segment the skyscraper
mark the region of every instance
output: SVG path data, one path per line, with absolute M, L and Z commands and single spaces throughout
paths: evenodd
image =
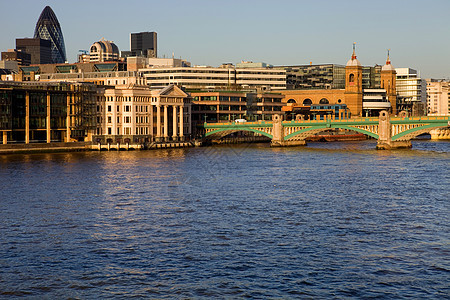
M 52 9 L 47 5 L 42 12 L 37 22 L 34 35 L 35 38 L 39 38 L 51 41 L 51 54 L 53 63 L 64 63 L 66 60 L 66 54 L 64 41 L 62 31 L 58 20 Z
M 139 33 L 131 33 L 130 43 L 131 43 L 130 48 L 131 52 L 135 52 L 137 56 L 142 55 L 148 57 L 157 57 L 157 32 L 141 32 Z

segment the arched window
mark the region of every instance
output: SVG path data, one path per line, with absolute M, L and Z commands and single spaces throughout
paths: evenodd
M 340 103 L 343 101 L 340 99 L 339 98 L 337 102 Z
M 290 99 L 286 102 L 289 103 L 295 103 L 297 102 L 293 99 Z
M 326 98 L 322 98 L 319 103 L 320 104 L 329 104 L 329 102 Z
M 312 100 L 310 99 L 306 99 L 303 101 L 303 105 L 306 106 L 310 106 L 312 104 Z
M 349 82 L 352 83 L 353 83 L 355 79 L 355 75 L 353 73 L 349 75 Z

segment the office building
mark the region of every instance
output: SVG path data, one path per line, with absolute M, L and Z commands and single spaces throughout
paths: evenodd
M 1 52 L 1 60 L 4 61 L 16 61 L 18 65 L 24 66 L 32 64 L 31 63 L 31 55 L 21 50 L 13 49 L 7 49 L 9 50 L 5 52 Z
M 67 61 L 64 40 L 61 28 L 58 20 L 52 9 L 47 5 L 42 12 L 37 22 L 34 34 L 34 38 L 39 38 L 50 41 L 51 45 L 51 63 L 63 63 Z
M 446 116 L 450 115 L 450 81 L 431 79 L 427 79 L 427 114 L 429 115 L 442 116 Z
M 413 115 L 425 115 L 426 111 L 426 81 L 421 79 L 417 71 L 413 69 L 409 68 L 396 68 L 397 75 L 396 78 L 396 85 L 398 102 L 399 110 L 404 110 L 408 111 Z
M 139 33 L 130 33 L 130 51 L 122 51 L 121 56 L 125 58 L 128 57 L 134 57 L 139 56 L 137 57 L 157 58 L 157 32 L 141 32 Z
M 26 53 L 30 55 L 30 64 L 52 64 L 52 48 L 51 41 L 39 38 L 20 38 L 16 40 L 16 50 Z
M 96 126 L 95 121 L 96 85 L 85 83 L 28 82 L 22 82 L 0 81 L 0 128 L 3 144 L 11 142 L 18 143 L 86 141 L 91 141 Z
M 285 114 L 281 111 L 284 104 L 282 100 L 284 96 L 276 93 L 258 93 L 230 91 L 217 91 L 209 92 L 205 91 L 203 92 L 192 92 L 192 119 L 193 125 L 200 124 L 204 122 L 229 122 L 240 119 L 245 119 L 249 121 L 266 120 L 272 120 L 273 114 Z
M 138 71 L 146 78 L 148 86 L 155 87 L 162 87 L 171 84 L 176 84 L 191 90 L 250 90 L 259 89 L 264 91 L 271 90 L 282 90 L 286 88 L 286 71 L 268 68 L 248 68 L 240 69 L 232 67 L 155 67 L 141 69 Z
M 114 42 L 103 39 L 99 41 L 94 43 L 90 46 L 89 61 L 92 62 L 102 62 L 115 61 L 119 60 L 119 50 L 115 43 Z

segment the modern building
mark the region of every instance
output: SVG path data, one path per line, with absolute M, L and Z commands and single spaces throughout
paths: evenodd
M 130 53 L 126 53 L 126 56 L 142 56 L 150 58 L 157 58 L 157 32 L 141 32 L 139 33 L 130 33 Z
M 51 41 L 39 38 L 21 38 L 16 40 L 16 48 L 17 50 L 30 55 L 30 64 L 52 64 L 52 56 Z
M 421 79 L 417 71 L 413 69 L 409 68 L 396 68 L 396 86 L 399 110 L 405 110 L 409 111 L 414 115 L 424 115 L 426 111 L 426 81 Z
M 431 115 L 446 116 L 450 115 L 450 81 L 431 79 L 427 79 L 427 115 Z
M 268 68 L 248 68 L 240 69 L 232 67 L 221 68 L 215 67 L 155 67 L 153 68 L 145 68 L 139 70 L 146 79 L 149 86 L 154 87 L 162 87 L 171 84 L 176 84 L 190 90 L 251 90 L 255 89 L 266 90 L 282 90 L 286 88 L 286 71 Z
M 20 50 L 14 49 L 7 49 L 9 50 L 5 52 L 1 52 L 1 60 L 4 61 L 16 61 L 19 65 L 23 66 L 30 65 L 31 63 L 31 56 L 30 54 Z
M 208 92 L 192 92 L 192 119 L 193 125 L 200 124 L 204 122 L 229 122 L 240 119 L 244 119 L 249 121 L 266 120 L 272 120 L 273 114 L 284 114 L 281 108 L 285 105 L 282 101 L 283 95 L 275 93 L 258 93 L 230 91 L 218 91 Z
M 191 67 L 191 63 L 183 59 L 171 58 L 148 58 L 140 56 L 128 56 L 127 61 L 128 71 L 137 71 L 141 69 L 149 68 L 162 67 Z
M 73 70 L 76 72 L 72 72 L 41 74 L 39 76 L 40 81 L 48 81 L 52 82 L 56 81 L 61 82 L 90 82 L 99 85 L 117 86 L 118 85 L 131 87 L 136 86 L 145 86 L 146 80 L 139 73 L 131 71 L 123 71 L 93 72 L 77 72 L 77 70 Z
M 34 38 L 40 38 L 45 40 L 49 40 L 51 44 L 51 63 L 63 63 L 67 61 L 64 40 L 60 24 L 55 14 L 52 9 L 47 5 L 42 12 L 37 22 L 34 34 Z
M 331 64 L 313 65 L 283 66 L 275 67 L 286 70 L 286 86 L 288 90 L 297 89 L 343 89 L 345 86 L 345 66 L 341 65 Z
M 94 43 L 90 46 L 89 61 L 92 62 L 102 62 L 115 61 L 119 60 L 119 49 L 114 42 L 103 39 L 99 41 Z
M 3 144 L 11 142 L 18 143 L 49 142 L 91 141 L 96 126 L 95 121 L 96 85 L 85 83 L 26 82 L 0 81 L 0 128 Z
M 94 142 L 110 143 L 145 142 L 182 141 L 191 135 L 191 99 L 189 95 L 175 85 L 170 85 L 160 90 L 152 90 L 147 87 L 128 87 L 123 85 L 119 86 L 107 86 L 99 89 L 97 95 L 97 122 L 98 126 L 94 138 Z

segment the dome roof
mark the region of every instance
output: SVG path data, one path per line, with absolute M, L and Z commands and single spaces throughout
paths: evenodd
M 388 51 L 386 63 L 382 68 L 381 70 L 384 71 L 395 71 L 395 69 L 391 63 L 389 55 L 390 49 L 388 49 Z
M 356 55 L 353 59 L 353 56 L 352 59 L 351 59 L 347 62 L 346 66 L 362 66 L 360 62 L 358 62 L 360 61 L 356 59 Z
M 119 54 L 119 50 L 117 46 L 111 41 L 105 40 L 101 40 L 91 45 L 91 52 L 99 52 L 100 50 L 107 53 L 120 55 Z
M 395 69 L 392 64 L 388 63 L 390 64 L 385 64 L 382 68 L 381 70 L 384 71 L 395 71 Z

